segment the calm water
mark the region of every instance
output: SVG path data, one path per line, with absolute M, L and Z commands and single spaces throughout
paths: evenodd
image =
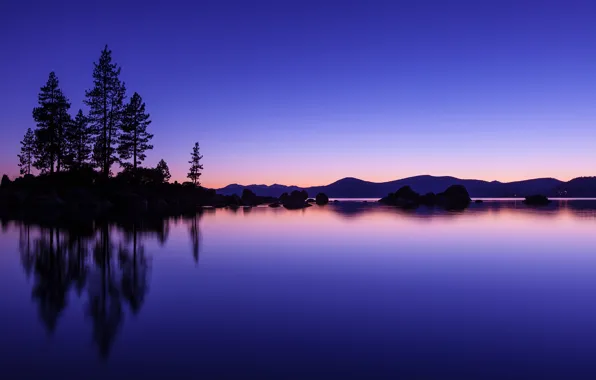
M 109 225 L 100 223 L 45 227 L 5 221 L 0 236 L 0 378 L 39 379 L 186 378 L 388 378 L 427 379 L 464 378 L 596 378 L 596 201 L 561 201 L 539 212 L 512 201 L 484 203 L 461 213 L 423 211 L 405 212 L 369 203 L 347 202 L 295 211 L 265 208 L 209 211 L 195 217 Z

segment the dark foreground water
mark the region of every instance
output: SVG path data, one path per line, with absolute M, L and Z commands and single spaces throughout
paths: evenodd
M 295 211 L 265 208 L 207 211 L 195 217 L 114 224 L 99 223 L 44 227 L 4 221 L 0 238 L 0 379 L 54 379 L 243 378 L 307 379 L 324 378 L 487 379 L 596 378 L 596 201 L 562 201 L 538 212 L 515 202 L 489 202 L 459 213 L 425 211 L 405 212 L 372 204 L 344 203 Z

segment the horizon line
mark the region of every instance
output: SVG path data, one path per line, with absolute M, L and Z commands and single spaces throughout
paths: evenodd
M 267 186 L 265 187 L 279 186 L 303 188 L 316 187 L 325 187 L 346 179 L 354 179 L 375 184 L 380 184 L 404 180 L 421 177 L 446 178 L 452 178 L 457 180 L 468 181 L 472 180 L 475 181 L 481 181 L 489 183 L 496 182 L 507 184 L 508 183 L 523 182 L 525 181 L 550 179 L 562 182 L 568 182 L 574 179 L 581 178 L 592 178 L 596 176 L 582 176 L 574 177 L 566 181 L 553 177 L 540 177 L 509 181 L 488 180 L 473 178 L 463 178 L 447 175 L 436 176 L 431 174 L 422 174 L 420 175 L 410 176 L 391 180 L 378 182 L 370 181 L 355 177 L 344 177 L 323 185 L 311 185 L 307 186 L 293 185 L 286 185 L 278 183 L 274 183 L 270 185 L 266 184 L 259 184 L 255 183 L 246 185 L 237 183 L 231 183 L 222 187 L 214 188 L 217 189 L 223 189 L 230 186 L 239 186 L 243 187 L 254 186 Z

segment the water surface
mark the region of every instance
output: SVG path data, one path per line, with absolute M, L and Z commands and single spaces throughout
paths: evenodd
M 518 201 L 489 201 L 460 213 L 434 210 L 401 211 L 371 202 L 347 202 L 293 211 L 263 207 L 236 210 L 216 209 L 186 218 L 44 226 L 4 220 L 0 237 L 0 301 L 3 309 L 0 330 L 0 370 L 9 378 L 165 378 L 175 373 L 184 378 L 433 378 L 594 378 L 596 342 L 596 202 L 588 200 L 562 200 L 542 209 L 530 209 Z

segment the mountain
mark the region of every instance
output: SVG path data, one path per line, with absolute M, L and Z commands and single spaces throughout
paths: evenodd
M 354 178 L 345 178 L 328 185 L 302 188 L 297 186 L 273 185 L 250 185 L 246 186 L 233 184 L 217 190 L 218 194 L 229 195 L 235 194 L 241 195 L 243 189 L 248 188 L 258 195 L 279 197 L 283 192 L 290 192 L 294 190 L 306 190 L 312 198 L 319 192 L 323 192 L 333 198 L 381 198 L 390 192 L 394 192 L 401 187 L 407 185 L 420 194 L 431 192 L 438 193 L 444 191 L 447 187 L 457 184 L 465 186 L 472 197 L 518 197 L 535 194 L 543 194 L 548 196 L 583 197 L 596 197 L 596 177 L 581 177 L 565 182 L 552 178 L 542 178 L 511 182 L 487 181 L 468 179 L 461 179 L 453 177 L 438 177 L 427 175 L 422 175 L 388 182 L 376 183 Z

